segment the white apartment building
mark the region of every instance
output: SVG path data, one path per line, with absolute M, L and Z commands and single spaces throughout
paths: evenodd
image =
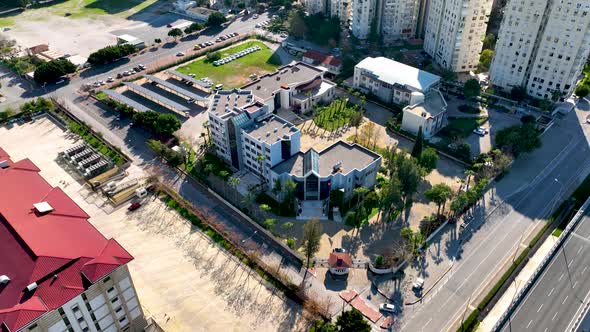
M 352 2 L 355 0 L 330 0 L 330 6 L 329 15 L 332 17 L 338 17 L 341 23 L 346 26 L 348 25 L 351 15 Z
M 424 44 L 424 50 L 433 57 L 434 62 L 445 68 L 458 72 L 467 72 L 473 70 L 477 67 L 485 36 L 488 20 L 492 6 L 492 0 L 429 0 L 427 9 L 426 18 Z
M 529 96 L 550 99 L 555 91 L 566 96 L 571 94 L 588 58 L 590 50 L 590 5 L 589 1 L 575 0 L 564 1 L 550 0 L 511 0 L 506 4 L 490 73 L 490 81 L 493 85 L 509 91 L 514 87 L 524 87 Z
M 382 37 L 385 43 L 398 40 L 413 38 L 416 33 L 417 22 L 420 6 L 420 0 L 381 0 L 381 9 L 378 14 L 380 14 L 380 20 L 379 24 Z
M 355 37 L 359 39 L 364 40 L 368 38 L 371 31 L 371 26 L 375 17 L 377 9 L 377 0 L 352 0 L 351 19 L 351 24 L 350 28 L 352 33 Z
M 326 0 L 305 0 L 304 4 L 306 9 L 309 14 L 316 14 L 320 13 L 325 14 L 327 9 L 326 6 Z

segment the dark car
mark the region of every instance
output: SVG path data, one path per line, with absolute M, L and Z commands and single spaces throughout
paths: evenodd
M 128 211 L 134 211 L 138 209 L 140 206 L 141 208 L 141 203 L 137 202 L 134 203 L 133 203 L 128 207 Z

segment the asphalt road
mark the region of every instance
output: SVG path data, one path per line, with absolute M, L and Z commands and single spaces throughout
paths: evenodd
M 495 274 L 508 262 L 513 258 L 519 245 L 531 234 L 535 227 L 553 211 L 555 207 L 579 185 L 590 171 L 589 126 L 582 123 L 575 112 L 572 112 L 545 133 L 542 147 L 534 152 L 520 157 L 514 164 L 509 174 L 491 189 L 496 201 L 505 201 L 496 208 L 491 206 L 483 206 L 464 234 L 441 245 L 447 256 L 447 260 L 454 261 L 451 271 L 422 302 L 413 306 L 406 306 L 402 313 L 400 329 L 404 331 L 449 331 L 457 328 L 463 318 L 475 308 L 470 305 Z
M 505 332 L 520 331 L 538 331 L 542 332 L 571 330 L 580 312 L 583 303 L 590 293 L 590 268 L 590 211 L 587 210 L 577 226 L 547 266 L 541 276 L 533 286 L 519 306 L 515 310 L 501 330 Z

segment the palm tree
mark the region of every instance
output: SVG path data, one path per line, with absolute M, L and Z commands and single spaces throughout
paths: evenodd
M 266 160 L 266 156 L 262 155 L 258 155 L 256 158 L 259 164 L 259 171 L 261 182 L 263 186 L 266 184 L 266 174 L 265 174 L 263 165 L 265 160 Z

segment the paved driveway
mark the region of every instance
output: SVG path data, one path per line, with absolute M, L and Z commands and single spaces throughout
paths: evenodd
M 485 153 L 490 151 L 494 145 L 495 136 L 498 131 L 504 128 L 515 125 L 520 124 L 520 118 L 517 116 L 503 112 L 496 111 L 492 109 L 488 109 L 488 113 L 489 117 L 487 122 L 481 126 L 488 130 L 489 134 L 482 136 L 472 133 L 464 140 L 471 146 L 472 156 L 476 156 L 482 153 Z

